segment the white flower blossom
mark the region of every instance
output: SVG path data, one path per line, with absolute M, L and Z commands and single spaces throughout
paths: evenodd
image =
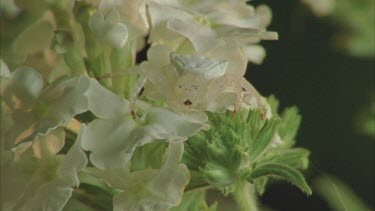
M 124 47 L 124 46 L 127 41 L 132 41 L 136 39 L 141 35 L 145 33 L 149 28 L 146 15 L 146 8 L 144 0 L 125 1 L 119 0 L 101 0 L 98 5 L 98 9 L 97 10 L 90 19 L 89 25 L 95 36 L 97 36 L 99 39 L 113 47 L 118 48 Z
M 187 168 L 184 164 L 179 163 L 182 157 L 184 145 L 180 142 L 171 142 L 166 153 L 165 160 L 160 169 L 148 169 L 134 172 L 130 172 L 129 165 L 123 163 L 119 168 L 111 170 L 101 170 L 94 168 L 88 168 L 87 171 L 103 179 L 109 186 L 118 190 L 113 199 L 113 203 L 114 211 L 125 211 L 129 210 L 136 211 L 146 210 L 163 211 L 179 204 L 182 198 L 184 188 L 188 182 L 189 178 L 189 172 Z
M 247 48 L 263 39 L 277 39 L 277 34 L 273 32 L 268 32 L 264 29 L 269 25 L 271 18 L 271 11 L 265 6 L 260 6 L 256 9 L 242 1 L 200 1 L 196 2 L 182 1 L 160 1 L 150 0 L 148 1 L 151 24 L 153 28 L 151 32 L 151 41 L 154 43 L 161 43 L 167 45 L 173 49 L 175 49 L 182 45 L 184 41 L 178 34 L 188 39 L 194 47 L 197 53 L 206 53 L 212 51 L 224 51 L 233 48 Z M 248 55 L 251 61 L 260 64 L 263 58 L 259 58 L 260 53 L 256 52 L 254 56 Z
M 55 129 L 60 125 L 69 123 L 74 116 L 88 110 L 87 100 L 83 95 L 89 85 L 89 79 L 84 76 L 63 77 L 43 89 L 43 79 L 41 75 L 32 68 L 22 67 L 12 72 L 10 78 L 1 78 L 2 111 L 11 117 L 6 131 L 2 126 L 2 138 L 8 147 L 12 148 L 16 144 L 33 140 L 34 137 L 39 134 L 45 135 Z
M 36 211 L 61 210 L 71 196 L 73 191 L 72 187 L 76 187 L 79 185 L 78 172 L 87 165 L 88 160 L 84 152 L 80 147 L 80 136 L 66 155 L 57 155 L 64 145 L 65 134 L 62 128 L 54 131 L 47 136 L 38 136 L 33 142 L 18 148 L 11 151 L 1 150 L 2 167 L 1 176 L 2 180 L 1 191 L 2 199 L 1 203 L 4 211 L 18 210 L 22 211 L 31 210 Z
M 142 115 L 134 120 L 129 109 L 129 102 L 102 88 L 97 82 L 93 82 L 89 90 L 86 94 L 89 100 L 90 110 L 99 118 L 88 124 L 82 136 L 82 148 L 91 152 L 90 161 L 97 167 L 101 169 L 109 169 L 119 167 L 124 163 L 129 161 L 136 147 L 148 143 L 156 141 L 183 141 L 195 134 L 200 130 L 206 128 L 205 122 L 207 121 L 207 117 L 203 112 L 197 111 L 193 111 L 182 114 L 178 114 L 164 108 L 159 108 L 144 104 L 137 107 L 141 111 Z

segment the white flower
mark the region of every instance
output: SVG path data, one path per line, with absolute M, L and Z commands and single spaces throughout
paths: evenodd
M 122 48 L 127 41 L 132 41 L 136 39 L 141 35 L 145 33 L 149 28 L 146 16 L 146 9 L 145 5 L 144 0 L 125 1 L 121 0 L 101 0 L 98 5 L 98 9 L 94 15 L 90 18 L 89 25 L 91 29 L 94 33 L 99 39 L 113 47 L 118 48 Z
M 88 87 L 90 82 L 89 78 L 83 76 L 63 77 L 43 89 L 43 79 L 41 75 L 32 68 L 23 67 L 17 69 L 11 73 L 11 78 L 1 78 L 1 86 L 2 112 L 9 117 L 9 124 L 6 129 L 2 127 L 2 138 L 7 147 L 13 148 L 15 144 L 30 141 L 38 134 L 46 135 L 60 125 L 69 123 L 74 116 L 88 110 L 87 100 L 84 94 Z
M 128 38 L 128 32 L 127 27 L 123 24 L 118 22 L 120 18 L 119 15 L 115 10 L 111 10 L 108 14 L 104 14 L 103 12 L 99 11 L 94 14 L 89 21 L 89 25 L 91 29 L 97 37 L 106 43 L 112 46 L 112 47 L 119 48 L 124 46 Z
M 115 95 L 110 91 L 105 89 L 97 82 L 93 81 L 85 95 L 88 97 L 89 109 L 99 118 L 88 124 L 82 136 L 82 148 L 91 152 L 90 159 L 95 166 L 101 169 L 109 169 L 118 167 L 130 160 L 136 147 L 148 143 L 158 141 L 182 141 L 195 134 L 201 129 L 206 127 L 207 116 L 203 112 L 195 111 L 182 114 L 178 114 L 164 108 L 153 107 L 147 104 L 137 106 L 138 112 L 143 115 L 139 118 L 133 119 L 129 109 L 129 102 Z
M 105 171 L 93 168 L 88 168 L 87 171 L 101 178 L 112 188 L 117 190 L 113 199 L 113 205 L 114 211 L 139 211 L 144 210 L 163 211 L 179 204 L 182 198 L 184 188 L 188 182 L 189 178 L 189 171 L 185 165 L 179 163 L 183 153 L 184 146 L 182 142 L 170 142 L 169 145 L 168 150 L 165 154 L 165 160 L 160 169 L 149 169 L 138 171 L 130 172 L 129 165 L 122 164 L 119 168 Z
M 80 147 L 80 136 L 66 155 L 57 155 L 64 145 L 65 134 L 62 128 L 54 131 L 47 136 L 38 136 L 33 142 L 18 148 L 11 151 L 1 149 L 2 167 L 1 176 L 2 180 L 1 191 L 2 199 L 1 203 L 4 211 L 17 210 L 33 210 L 37 211 L 61 210 L 71 196 L 73 191 L 72 187 L 79 185 L 78 172 L 86 166 L 88 161 L 85 154 Z M 4 161 L 5 155 L 6 153 L 9 157 Z
M 184 39 L 177 35 L 179 34 L 188 39 L 198 53 L 206 53 L 210 51 L 224 51 L 233 48 L 245 48 L 259 42 L 261 39 L 277 39 L 277 34 L 273 32 L 268 32 L 264 29 L 269 25 L 271 18 L 271 11 L 265 6 L 260 6 L 256 9 L 242 1 L 199 1 L 191 3 L 188 1 L 163 1 L 149 0 L 148 4 L 152 28 L 150 37 L 152 42 L 165 44 L 175 50 L 180 46 L 184 44 Z M 250 61 L 261 62 L 263 58 L 259 58 L 259 53 L 256 53 L 254 57 L 250 56 Z

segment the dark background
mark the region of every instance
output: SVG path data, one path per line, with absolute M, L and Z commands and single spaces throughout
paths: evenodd
M 254 5 L 265 4 L 273 10 L 273 21 L 267 30 L 279 32 L 279 41 L 262 41 L 267 51 L 267 56 L 263 64 L 259 66 L 249 64 L 246 78 L 265 96 L 273 94 L 279 99 L 281 108 L 294 105 L 298 106 L 302 117 L 302 123 L 297 138 L 297 146 L 304 147 L 312 151 L 310 170 L 305 173 L 310 184 L 316 176 L 325 173 L 333 175 L 347 183 L 364 201 L 372 210 L 374 206 L 374 139 L 356 132 L 355 127 L 357 113 L 364 105 L 369 103 L 371 90 L 374 90 L 374 71 L 375 63 L 373 58 L 363 59 L 352 57 L 332 45 L 334 36 L 343 28 L 328 19 L 317 18 L 310 14 L 298 1 L 290 0 L 255 0 Z M 260 201 L 277 210 L 329 210 L 324 201 L 316 195 L 307 197 L 296 188 L 286 184 L 277 184 L 270 186 Z

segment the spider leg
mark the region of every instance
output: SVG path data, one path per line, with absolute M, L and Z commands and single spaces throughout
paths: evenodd
M 236 90 L 237 96 L 236 101 L 234 107 L 234 111 L 233 109 L 232 115 L 234 116 L 237 112 L 243 99 L 244 93 L 245 93 L 242 89 L 241 87 L 241 90 L 236 89 L 238 90 Z
M 248 81 L 244 79 L 241 84 L 243 92 L 242 94 L 247 93 L 248 93 L 256 98 L 257 106 L 260 112 L 261 121 L 262 120 L 264 120 L 265 116 L 265 112 L 264 105 L 262 103 L 261 96 L 258 92 Z

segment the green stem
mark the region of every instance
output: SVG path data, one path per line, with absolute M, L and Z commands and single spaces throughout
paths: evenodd
M 56 21 L 57 29 L 60 30 L 65 30 L 68 32 L 71 37 L 68 38 L 72 39 L 67 41 L 67 45 L 71 44 L 70 45 L 69 50 L 63 54 L 63 56 L 64 60 L 67 65 L 73 72 L 77 72 L 83 74 L 84 74 L 86 69 L 84 64 L 83 57 L 77 47 L 76 39 L 73 34 L 72 29 L 72 27 L 70 23 L 71 18 L 69 13 L 63 8 L 59 4 L 59 2 L 55 3 L 50 4 L 50 10 L 52 11 Z
M 126 72 L 129 68 L 133 66 L 134 60 L 132 57 L 132 43 L 128 41 L 124 47 L 122 48 L 113 48 L 110 56 L 112 68 L 113 77 L 112 81 L 113 83 L 113 89 L 115 93 L 123 97 L 125 96 L 126 81 L 128 77 L 122 77 L 124 76 L 116 77 L 115 75 L 116 73 L 121 72 Z
M 188 193 L 195 192 L 203 191 L 214 188 L 214 187 L 208 184 L 206 184 L 204 185 L 195 187 L 187 189 L 185 189 L 184 193 Z
M 258 211 L 254 191 L 254 186 L 247 182 L 244 183 L 242 183 L 237 186 L 235 192 L 233 193 L 235 201 L 236 201 L 241 211 Z

